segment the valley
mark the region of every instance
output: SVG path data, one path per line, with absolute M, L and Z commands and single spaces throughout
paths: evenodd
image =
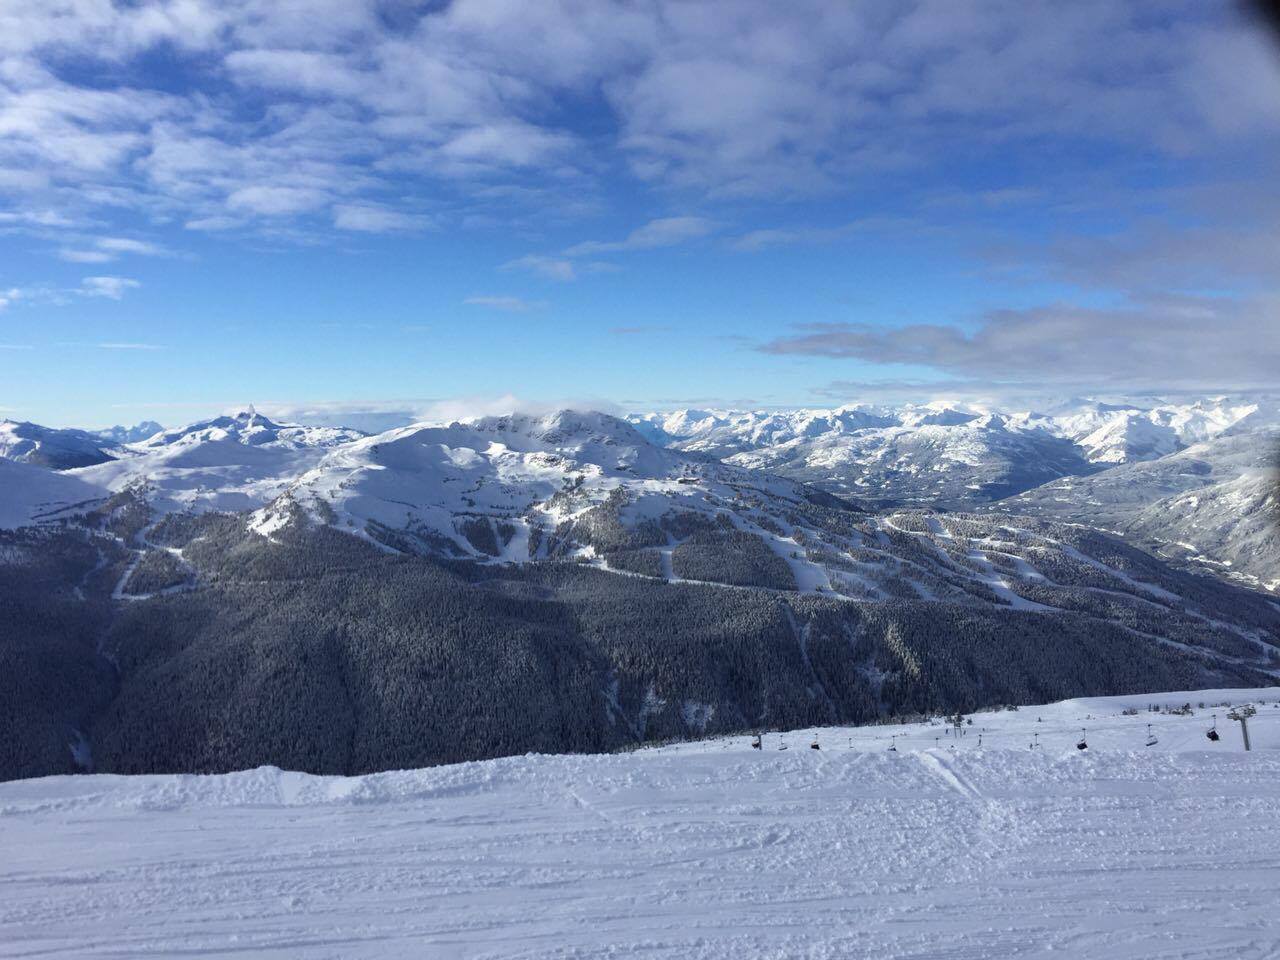
M 0 532 L 6 626 L 1 641 L 14 737 L 0 773 L 222 771 L 267 763 L 319 773 L 355 774 L 541 750 L 599 750 L 748 729 L 842 723 L 1122 691 L 1274 684 L 1280 675 L 1280 608 L 1256 583 L 1225 578 L 1217 568 L 1134 548 L 1144 511 L 1179 492 L 1238 482 L 1259 461 L 1253 433 L 1220 435 L 1154 459 L 1102 467 L 993 503 L 984 492 L 946 508 L 856 499 L 840 486 L 783 476 L 688 442 L 655 443 L 652 424 L 574 410 L 409 425 L 380 434 L 280 423 L 248 410 L 122 444 L 102 439 L 110 460 L 56 471 L 28 459 L 0 459 L 9 530 Z M 991 430 L 992 420 L 935 410 L 919 415 L 917 452 L 931 443 L 929 430 Z M 1079 509 L 1070 508 L 1064 483 L 1092 484 Z M 60 434 L 44 430 L 42 444 L 51 457 Z M 1252 548 L 1266 561 L 1266 536 Z

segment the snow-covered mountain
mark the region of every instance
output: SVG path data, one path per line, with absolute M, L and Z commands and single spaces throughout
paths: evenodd
M 364 434 L 348 429 L 276 423 L 250 410 L 194 423 L 181 429 L 159 432 L 145 440 L 116 448 L 117 459 L 74 471 L 75 477 L 116 492 L 129 487 L 146 486 L 151 507 L 161 512 L 192 509 L 242 510 L 256 508 L 278 496 L 280 492 L 334 448 L 360 439 Z
M 1255 418 L 1244 419 L 1215 437 L 1159 459 L 1119 465 L 1089 477 L 1064 478 L 1023 493 L 996 507 L 1021 514 L 1049 517 L 1120 531 L 1166 556 L 1192 562 L 1273 590 L 1280 588 L 1280 426 L 1251 428 Z
M 1026 429 L 997 413 L 967 418 L 962 422 L 922 422 L 794 440 L 733 455 L 728 462 L 757 469 L 764 469 L 819 484 L 831 490 L 876 500 L 952 507 L 1001 498 L 1058 477 L 1090 472 L 1090 466 L 1071 442 L 1039 428 Z
M 0 458 L 0 530 L 54 522 L 61 519 L 93 508 L 109 497 L 108 491 L 76 477 L 33 464 Z
M 625 421 L 600 413 L 563 410 L 544 416 L 487 417 L 443 426 L 417 424 L 362 439 L 335 449 L 291 484 L 286 494 L 257 515 L 254 528 L 268 534 L 291 520 L 298 506 L 315 518 L 384 542 L 412 541 L 416 549 L 464 557 L 522 562 L 567 552 L 595 557 L 596 553 L 671 546 L 663 523 L 737 526 L 762 535 L 780 556 L 795 551 L 785 513 L 812 504 L 845 506 L 824 493 L 791 481 L 721 463 L 711 458 L 656 446 Z
M 116 425 L 105 429 L 93 431 L 94 434 L 114 444 L 121 444 L 134 443 L 145 440 L 164 430 L 163 426 L 157 422 L 148 420 L 140 422 L 133 426 Z
M 49 428 L 34 423 L 3 420 L 0 424 L 0 458 L 62 470 L 111 461 L 117 454 L 115 443 L 83 430 Z
M 944 404 L 928 404 L 892 408 L 863 406 L 786 412 L 731 412 L 685 411 L 665 416 L 649 415 L 635 418 L 676 449 L 704 452 L 740 466 L 768 471 L 819 485 L 831 491 L 875 501 L 954 506 L 997 499 L 1062 476 L 1089 472 L 1093 469 L 1079 448 L 1040 422 Z
M 251 408 L 191 424 L 175 430 L 162 431 L 135 445 L 134 449 L 143 453 L 159 449 L 215 443 L 235 443 L 250 447 L 284 449 L 332 448 L 364 436 L 361 431 L 345 428 L 274 422 Z
M 1062 477 L 1085 476 L 1112 465 L 1158 459 L 1232 429 L 1280 422 L 1280 405 L 1272 398 L 1220 398 L 1180 403 L 1117 404 L 1085 399 L 1067 401 L 1042 412 L 1007 410 L 945 402 L 891 406 L 862 405 L 788 411 L 689 410 L 631 415 L 630 420 L 655 441 L 677 449 L 702 452 L 735 463 L 822 485 L 832 491 L 887 502 L 957 507 L 1001 499 Z
M 1280 421 L 1280 406 L 1272 399 L 1238 399 L 1219 397 L 1184 403 L 1167 403 L 1150 406 L 1108 404 L 1094 401 L 1075 401 L 1060 406 L 1045 418 L 1055 431 L 1079 444 L 1091 462 L 1113 464 L 1153 460 L 1212 438 L 1238 426 L 1260 426 Z
M 41 524 L 0 534 L 6 626 L 0 636 L 0 703 L 13 704 L 16 734 L 0 744 L 0 777 L 64 771 L 88 755 L 103 769 L 216 771 L 263 763 L 357 772 L 533 751 L 603 749 L 668 737 L 865 719 L 1089 693 L 1268 684 L 1280 671 L 1280 608 L 1253 590 L 1192 575 L 1086 526 L 1025 517 L 897 508 L 870 513 L 811 484 L 651 442 L 624 420 L 564 409 L 548 416 L 518 415 L 403 427 L 374 436 L 271 422 L 248 410 L 123 446 L 118 460 L 61 473 L 6 461 L 12 475 L 37 479 L 0 485 L 31 490 L 13 524 Z M 922 439 L 939 430 L 1020 431 L 999 415 L 941 409 L 916 413 L 943 422 L 885 427 Z M 44 500 L 54 480 L 86 484 Z
M 1256 435 L 1277 418 L 1274 400 L 1220 398 L 1146 407 L 1076 400 L 1042 412 L 1002 413 L 950 403 L 768 412 L 693 410 L 619 418 L 575 411 L 410 425 L 370 437 L 352 429 L 275 422 L 248 409 L 115 446 L 89 433 L 5 422 L 0 436 L 6 456 L 37 462 L 91 460 L 66 472 L 88 487 L 48 500 L 83 503 L 128 489 L 143 495 L 153 520 L 172 512 L 255 511 L 254 528 L 269 535 L 301 514 L 398 549 L 490 562 L 519 562 L 565 556 L 670 579 L 704 579 L 691 573 L 698 538 L 723 541 L 707 554 L 755 553 L 754 566 L 726 581 L 882 596 L 876 575 L 836 576 L 824 556 L 841 557 L 875 539 L 874 522 L 841 520 L 843 531 L 822 510 L 856 516 L 848 507 L 996 508 L 1134 532 L 1146 545 L 1193 544 L 1202 565 L 1274 581 L 1264 570 L 1276 555 L 1270 509 L 1274 496 Z M 5 516 L 16 524 L 33 515 L 15 484 Z M 823 501 L 825 490 L 845 502 Z
M 885 409 L 865 406 L 837 408 L 833 410 L 747 411 L 682 410 L 669 413 L 634 414 L 627 418 L 655 442 L 684 450 L 701 452 L 720 458 L 747 451 L 831 435 L 845 435 L 868 429 L 893 426 L 900 422 Z
M 1128 522 L 1125 530 L 1154 545 L 1160 554 L 1219 568 L 1220 572 L 1274 592 L 1280 592 L 1280 465 L 1267 469 L 1246 471 L 1236 478 L 1216 483 L 1196 491 L 1175 495 L 1147 507 Z M 1280 438 L 1276 438 L 1275 451 L 1280 455 Z
M 905 598 L 1049 613 L 1089 613 L 1129 606 L 1140 619 L 1159 609 L 1157 630 L 1170 637 L 1198 637 L 1197 620 L 1227 619 L 1221 603 L 1192 599 L 1197 588 L 1169 576 L 1150 558 L 1081 529 L 968 515 L 941 516 L 911 510 L 868 515 L 814 487 L 701 455 L 656 446 L 625 422 L 609 415 L 564 410 L 545 416 L 488 417 L 444 427 L 417 425 L 358 440 L 334 450 L 252 518 L 251 528 L 269 539 L 303 521 L 356 534 L 393 551 L 505 565 L 569 557 L 600 568 L 669 583 L 694 581 L 877 601 Z M 1246 663 L 1258 655 L 1241 633 L 1219 650 Z

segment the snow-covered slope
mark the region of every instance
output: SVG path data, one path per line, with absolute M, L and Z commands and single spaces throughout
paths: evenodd
M 1193 444 L 1209 440 L 1239 425 L 1262 426 L 1280 421 L 1280 408 L 1274 399 L 1218 397 L 1182 403 L 1168 403 L 1149 406 L 1109 404 L 1091 401 L 1077 401 L 1058 408 L 1047 418 L 1055 431 L 1079 444 L 1092 462 L 1110 464 L 1128 463 L 1157 459 Z
M 164 427 L 156 421 L 143 421 L 133 426 L 126 426 L 118 425 L 102 430 L 93 431 L 95 435 L 115 444 L 135 443 L 146 440 L 163 431 Z
M 115 444 L 99 436 L 81 430 L 49 428 L 32 423 L 2 420 L 0 424 L 0 458 L 62 470 L 110 461 L 116 455 Z
M 842 435 L 873 428 L 894 426 L 899 422 L 887 409 L 865 406 L 850 406 L 832 410 L 748 411 L 681 410 L 666 414 L 641 414 L 627 418 L 657 442 L 684 450 L 700 452 L 721 458 L 737 453 L 831 435 Z
M 91 509 L 104 501 L 109 495 L 108 491 L 77 478 L 42 467 L 0 458 L 0 530 L 52 522 Z
M 1126 530 L 1156 544 L 1162 554 L 1218 568 L 1224 573 L 1274 592 L 1280 592 L 1280 466 L 1268 469 L 1244 472 L 1240 476 L 1159 501 L 1139 513 L 1128 522 Z M 1280 456 L 1280 442 L 1275 452 Z
M 1253 420 L 1241 422 L 1215 437 L 1160 459 L 1117 466 L 1090 477 L 1065 478 L 1020 494 L 996 507 L 1024 514 L 1053 517 L 1124 532 L 1170 557 L 1187 560 L 1274 590 L 1280 588 L 1280 427 L 1248 428 Z
M 157 433 L 146 440 L 119 448 L 119 459 L 73 472 L 79 478 L 115 491 L 145 484 L 149 503 L 159 512 L 189 509 L 250 510 L 272 500 L 298 476 L 335 448 L 358 439 L 364 434 L 348 429 L 279 424 L 249 410 L 200 422 L 176 430 Z
M 0 784 L 1 956 L 92 957 L 189 955 L 300 958 L 657 958 L 934 957 L 1272 958 L 1280 952 L 1274 905 L 1280 901 L 1280 726 L 1275 691 L 1193 691 L 1162 696 L 1097 699 L 974 716 L 961 738 L 942 737 L 943 726 L 819 730 L 821 750 L 808 750 L 808 735 L 792 735 L 786 752 L 774 734 L 755 752 L 746 737 L 614 755 L 531 756 L 350 778 L 312 776 L 266 768 L 219 776 L 59 777 Z M 1215 703 L 1258 703 L 1251 725 L 1255 751 L 1240 752 L 1238 728 Z M 1194 716 L 1145 712 L 1149 703 L 1193 704 Z M 1216 708 L 1221 740 L 1204 738 Z M 1083 725 L 1090 749 L 1073 747 Z M 893 733 L 904 734 L 895 752 L 885 750 Z M 1159 743 L 1146 747 L 1148 722 Z
M 362 534 L 374 533 L 385 543 L 387 532 L 406 536 L 425 547 L 472 558 L 526 561 L 551 555 L 566 526 L 576 522 L 618 524 L 625 535 L 639 538 L 619 546 L 655 547 L 669 544 L 656 523 L 673 513 L 694 513 L 711 520 L 722 514 L 750 526 L 749 516 L 778 516 L 790 508 L 815 501 L 829 503 L 832 498 L 797 483 L 657 446 L 626 422 L 605 414 L 564 410 L 543 416 L 486 417 L 444 426 L 418 424 L 369 437 L 335 450 L 290 486 L 286 496 L 258 513 L 254 527 L 267 535 L 290 520 L 294 506 L 300 506 L 313 517 Z M 579 543 L 587 556 L 595 555 L 590 543 Z
M 1095 463 L 1121 463 L 1156 459 L 1179 449 L 1179 439 L 1175 430 L 1168 425 L 1153 422 L 1141 413 L 1135 411 L 1118 414 L 1078 441 L 1084 449 L 1089 460 Z
M 178 446 L 190 447 L 204 444 L 233 442 L 249 447 L 280 449 L 332 448 L 365 436 L 361 432 L 347 428 L 277 423 L 249 408 L 242 411 L 191 424 L 176 430 L 162 431 L 135 445 L 133 449 L 144 454 L 151 451 L 169 449 Z
M 984 409 L 939 402 L 894 408 L 862 405 L 825 410 L 765 411 L 681 411 L 671 414 L 632 417 L 658 440 L 678 449 L 702 452 L 744 466 L 818 484 L 831 491 L 878 501 L 955 506 L 999 498 L 1062 476 L 1090 472 L 1090 465 L 1079 446 L 1058 434 L 1044 418 L 997 414 Z
M 987 414 L 953 422 L 957 417 L 926 418 L 907 424 L 801 438 L 732 455 L 727 462 L 756 469 L 764 469 L 823 485 L 827 489 L 870 499 L 930 505 L 954 506 L 1000 498 L 1061 476 L 1090 472 L 1090 467 L 1072 443 L 1037 427 L 1025 428 L 1000 415 Z
M 1280 406 L 1274 398 L 1218 398 L 1176 403 L 1115 404 L 1083 399 L 1070 400 L 1042 412 L 1006 410 L 940 401 L 899 406 L 852 405 L 828 410 L 761 411 L 693 410 L 633 415 L 630 419 L 653 440 L 678 449 L 696 451 L 822 485 L 828 489 L 889 501 L 951 505 L 971 504 L 1007 496 L 1063 476 L 1086 475 L 1108 465 L 1156 459 L 1246 425 L 1254 427 L 1280 422 Z

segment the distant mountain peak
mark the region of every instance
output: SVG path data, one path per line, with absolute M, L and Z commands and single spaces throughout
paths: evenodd
M 83 430 L 51 428 L 28 422 L 5 420 L 0 422 L 0 458 L 61 470 L 89 466 L 116 459 L 112 451 L 116 444 Z
M 112 443 L 121 444 L 136 443 L 147 439 L 164 430 L 164 426 L 154 420 L 144 420 L 133 426 L 117 425 L 107 428 L 93 431 L 94 435 Z

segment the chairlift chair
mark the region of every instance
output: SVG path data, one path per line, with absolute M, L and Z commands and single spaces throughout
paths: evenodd
M 761 735 L 757 733 L 754 738 L 751 745 L 753 749 L 760 750 L 762 749 L 762 739 Z
M 820 745 L 816 737 L 810 744 L 810 749 L 815 750 L 821 750 Z
M 1221 739 L 1216 729 L 1216 713 L 1211 716 L 1213 716 L 1213 724 L 1210 730 L 1206 734 L 1208 739 L 1213 742 L 1217 742 Z
M 1080 740 L 1076 745 L 1077 749 L 1081 751 L 1087 750 L 1088 746 L 1086 736 L 1086 732 L 1085 728 L 1082 728 L 1082 736 Z
M 1158 739 L 1152 731 L 1152 725 L 1147 723 L 1148 731 L 1148 735 L 1144 745 L 1151 746 L 1158 744 Z
M 897 752 L 896 743 L 896 735 L 891 737 L 891 746 L 887 749 L 891 752 Z

